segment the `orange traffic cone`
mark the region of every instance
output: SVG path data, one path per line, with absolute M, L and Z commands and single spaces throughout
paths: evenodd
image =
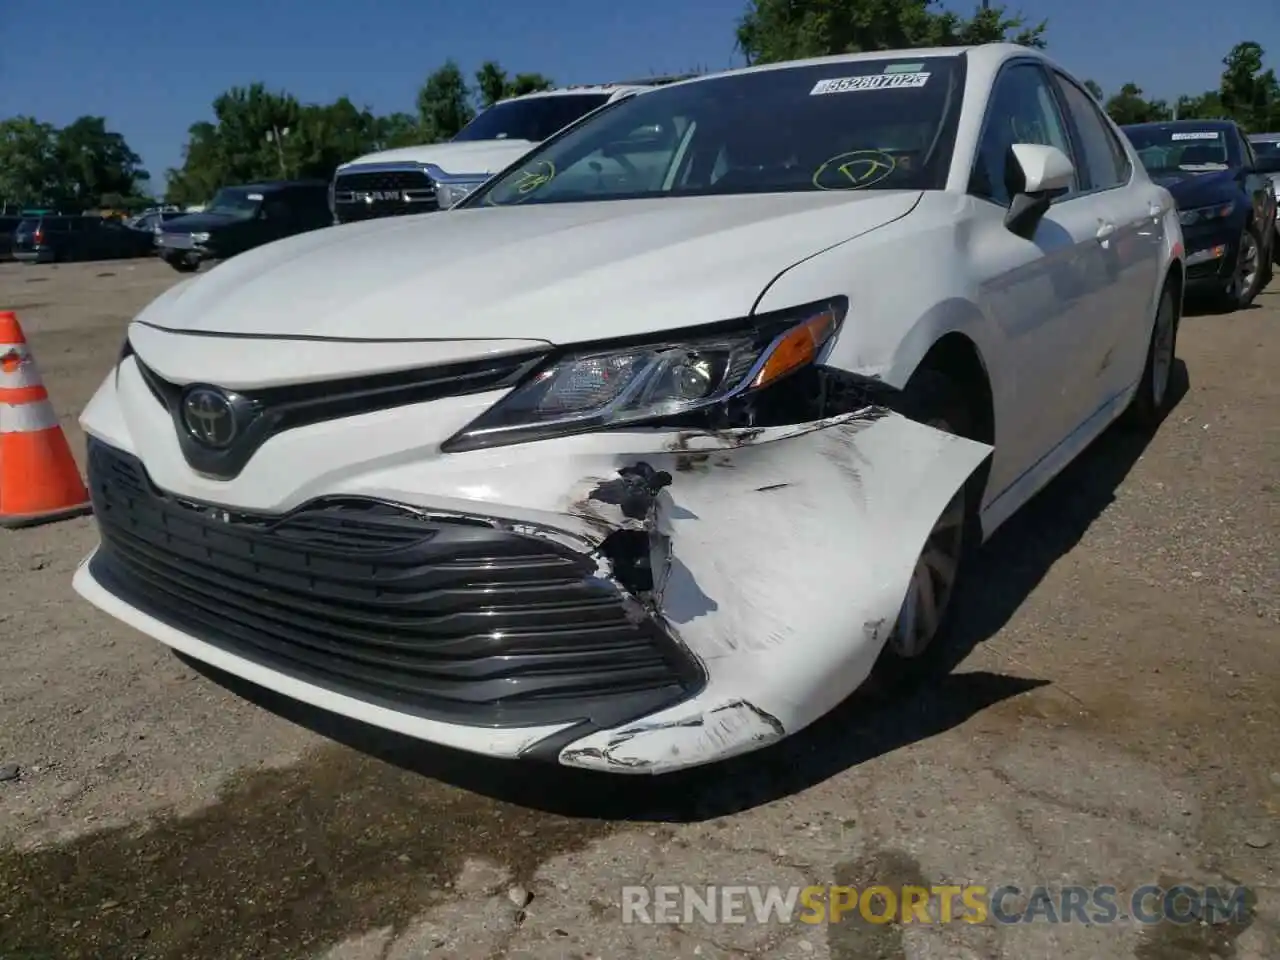
M 15 313 L 0 310 L 0 527 L 13 528 L 31 526 L 90 512 L 92 505 Z

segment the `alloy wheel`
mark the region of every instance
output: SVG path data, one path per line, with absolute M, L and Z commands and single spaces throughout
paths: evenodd
M 961 564 L 966 520 L 966 488 L 962 487 L 947 505 L 935 523 L 916 562 L 896 625 L 887 643 L 894 654 L 904 659 L 916 659 L 927 650 L 937 633 L 949 606 Z M 936 420 L 927 424 L 938 429 L 953 432 L 945 421 Z
M 1152 353 L 1152 399 L 1154 407 L 1158 409 L 1163 405 L 1168 388 L 1174 359 L 1174 349 L 1176 333 L 1176 321 L 1171 296 L 1166 292 L 1162 297 L 1155 324 Z
M 1247 297 L 1254 288 L 1258 278 L 1259 266 L 1259 248 L 1251 233 L 1247 230 L 1241 238 L 1236 275 L 1236 287 L 1239 297 Z

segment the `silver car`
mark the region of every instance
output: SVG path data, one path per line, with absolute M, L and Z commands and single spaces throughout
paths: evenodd
M 1268 175 L 1272 183 L 1274 193 L 1280 199 L 1280 133 L 1263 133 L 1251 135 L 1249 139 L 1256 157 L 1258 171 Z M 1273 248 L 1273 260 L 1280 266 L 1280 217 L 1277 217 L 1276 226 L 1277 241 Z

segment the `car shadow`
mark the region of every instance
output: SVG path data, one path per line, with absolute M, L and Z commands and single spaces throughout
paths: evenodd
M 980 552 L 965 590 L 957 599 L 955 627 L 930 679 L 909 684 L 870 682 L 806 730 L 764 749 L 704 767 L 658 777 L 596 773 L 546 765 L 531 774 L 529 762 L 496 760 L 432 745 L 310 707 L 180 655 L 181 659 L 194 670 L 267 711 L 353 749 L 424 776 L 498 800 L 564 816 L 655 822 L 696 822 L 746 810 L 800 792 L 864 762 L 957 727 L 990 706 L 1050 683 L 1046 680 L 984 671 L 951 672 L 977 645 L 999 632 L 1055 562 L 1078 543 L 1090 525 L 1115 499 L 1115 491 L 1146 448 L 1153 434 L 1112 427 L 997 533 Z M 1175 405 L 1189 390 L 1186 366 L 1177 361 L 1170 386 Z
M 1255 300 L 1243 308 L 1234 308 L 1224 305 L 1210 296 L 1195 294 L 1187 294 L 1184 300 L 1183 313 L 1184 318 L 1193 318 L 1227 316 L 1264 309 L 1264 305 Z

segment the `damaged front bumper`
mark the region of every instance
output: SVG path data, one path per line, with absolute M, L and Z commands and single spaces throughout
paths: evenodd
M 263 459 L 306 460 L 308 442 L 333 454 L 334 435 L 302 430 L 261 451 L 238 486 L 231 484 L 216 508 L 192 482 L 182 497 L 170 494 L 179 461 L 171 432 L 146 430 L 150 450 L 132 451 L 119 405 L 96 397 L 84 419 L 94 440 L 89 475 L 103 542 L 74 578 L 77 592 L 119 619 L 198 660 L 315 706 L 431 742 L 496 757 L 552 759 L 565 765 L 620 772 L 661 773 L 744 753 L 798 731 L 836 705 L 866 679 L 898 614 L 918 553 L 939 513 L 991 450 L 876 408 L 794 426 L 716 431 L 639 431 L 572 437 L 424 462 L 373 449 L 396 431 L 362 433 L 366 468 L 312 484 L 291 508 L 263 514 L 230 503 L 242 492 L 284 482 Z

